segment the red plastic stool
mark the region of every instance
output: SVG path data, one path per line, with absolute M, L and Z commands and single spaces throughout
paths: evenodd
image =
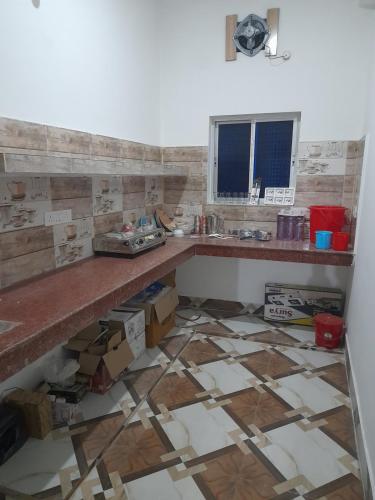
M 344 320 L 337 316 L 327 313 L 317 314 L 314 318 L 315 328 L 315 342 L 317 346 L 324 347 L 330 349 L 336 348 L 340 345 L 344 330 Z

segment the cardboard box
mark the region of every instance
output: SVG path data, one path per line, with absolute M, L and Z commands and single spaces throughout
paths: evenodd
M 177 291 L 175 287 L 165 286 L 158 294 L 144 302 L 139 302 L 137 301 L 128 303 L 127 306 L 132 306 L 143 309 L 145 313 L 146 333 L 146 346 L 150 348 L 158 345 L 160 341 L 175 325 L 175 310 L 179 303 Z
M 75 351 L 79 353 L 79 361 L 80 365 L 79 374 L 89 377 L 89 388 L 94 392 L 105 393 L 111 386 L 116 379 L 129 365 L 133 361 L 134 357 L 127 341 L 123 322 L 114 321 L 110 321 L 108 328 L 102 331 L 100 326 L 97 322 L 79 333 L 66 344 L 67 349 Z
M 143 309 L 126 307 L 126 305 L 122 305 L 112 311 L 100 321 L 100 324 L 107 326 L 113 321 L 119 321 L 123 323 L 128 343 L 135 360 L 143 353 L 146 348 L 145 331 L 145 314 Z
M 47 395 L 42 393 L 28 391 L 21 389 L 17 389 L 4 398 L 7 406 L 19 409 L 23 415 L 28 434 L 32 437 L 42 439 L 47 436 L 52 429 L 53 424 L 52 417 L 52 408 L 51 403 Z
M 329 289 L 325 288 L 273 283 L 267 283 L 265 286 L 265 294 L 264 317 L 265 320 L 312 326 L 314 315 L 321 313 L 330 313 L 335 315 L 342 316 L 344 308 L 345 298 L 344 293 L 338 289 Z

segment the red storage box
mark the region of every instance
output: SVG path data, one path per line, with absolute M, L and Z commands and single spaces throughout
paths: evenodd
M 345 214 L 346 208 L 339 206 L 310 206 L 310 241 L 315 243 L 316 232 L 321 230 L 325 231 L 340 232 L 345 224 Z
M 330 349 L 339 347 L 343 335 L 344 327 L 344 323 L 343 319 L 337 316 L 331 314 L 324 313 L 316 315 L 314 318 L 315 328 L 315 339 L 316 345 L 322 347 Z

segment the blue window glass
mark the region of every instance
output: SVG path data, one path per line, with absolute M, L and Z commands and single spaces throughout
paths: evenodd
M 256 123 L 255 140 L 254 163 L 254 179 L 261 178 L 261 188 L 260 197 L 264 197 L 264 191 L 266 187 L 289 187 L 290 177 L 290 171 L 293 136 L 293 121 L 274 121 L 270 122 L 260 122 Z
M 218 167 L 218 177 L 217 192 L 221 194 L 233 195 L 236 192 L 238 197 L 242 193 L 246 193 L 246 197 L 249 190 L 251 130 L 251 123 L 239 123 L 237 124 L 220 124 L 219 127 L 217 169 Z

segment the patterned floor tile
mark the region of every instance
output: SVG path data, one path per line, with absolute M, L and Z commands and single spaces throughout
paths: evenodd
M 215 321 L 215 319 L 208 313 L 200 309 L 178 309 L 176 317 L 176 327 L 193 327 L 198 325 Z
M 240 313 L 244 309 L 244 305 L 240 302 L 215 299 L 206 299 L 201 305 L 202 309 L 207 309 L 220 310 L 227 311 L 235 313 Z
M 71 436 L 61 433 L 61 437 L 55 440 L 52 434 L 43 440 L 30 438 L 23 447 L 4 464 L 0 468 L 0 484 L 21 493 L 30 494 L 34 494 L 54 488 L 61 494 L 61 483 L 65 484 L 79 478 L 80 474 L 75 453 L 74 452 Z
M 269 325 L 263 321 L 257 318 L 250 316 L 240 316 L 229 319 L 225 319 L 220 322 L 233 332 L 238 334 L 241 336 L 257 333 L 269 330 Z
M 199 333 L 210 335 L 217 335 L 231 338 L 238 335 L 232 332 L 222 324 L 219 322 L 213 322 L 215 323 L 210 323 L 199 325 L 195 328 L 195 331 Z
M 346 370 L 344 364 L 340 363 L 335 365 L 329 366 L 324 368 L 324 374 L 321 378 L 326 381 L 333 385 L 341 391 L 347 395 L 349 395 L 348 381 L 347 379 Z
M 296 344 L 296 340 L 279 330 L 268 330 L 263 332 L 259 333 L 252 334 L 246 337 L 248 341 L 249 340 L 270 344 L 282 345 L 293 346 Z
M 197 486 L 192 477 L 188 476 L 177 480 L 173 479 L 167 470 L 162 470 L 133 481 L 126 483 L 123 490 L 126 494 L 126 498 L 133 500 L 204 500 L 204 497 Z
M 156 366 L 148 369 L 139 371 L 137 372 L 131 373 L 124 378 L 124 382 L 126 385 L 133 398 L 137 403 L 145 396 L 146 396 L 159 379 L 162 376 L 166 369 L 160 366 Z
M 154 427 L 150 424 L 146 427 L 141 423 L 134 423 L 122 431 L 103 456 L 103 460 L 108 474 L 117 472 L 123 480 L 131 480 L 151 472 L 156 468 L 163 466 L 162 456 L 171 451 L 161 439 Z
M 292 499 L 358 500 L 363 498 L 359 476 L 345 367 L 342 353 L 316 349 L 312 344 L 312 329 L 270 324 L 248 313 L 249 305 L 217 301 L 189 298 L 187 308 L 180 307 L 178 312 L 186 318 L 163 340 L 158 348 L 149 349 L 133 364 L 123 378 L 105 395 L 88 394 L 80 404 L 81 422 L 55 431 L 44 441 L 31 440 L 0 469 L 0 483 L 40 498 L 62 499 L 77 487 L 73 500 L 125 500 L 188 500 L 217 499 L 221 500 Z M 89 467 L 96 466 L 86 478 Z
M 238 426 L 235 423 L 225 412 L 221 407 L 215 407 L 211 409 L 207 409 L 203 403 L 197 403 L 170 412 L 171 421 L 161 423 L 161 425 L 176 450 L 191 447 L 197 455 L 201 456 L 211 452 L 235 443 L 229 433 L 238 430 Z
M 337 442 L 351 454 L 356 457 L 356 447 L 352 415 L 351 410 L 344 406 L 342 406 L 324 415 L 324 419 L 327 423 L 321 427 L 321 430 Z
M 272 389 L 276 394 L 287 402 L 291 406 L 296 409 L 303 407 L 307 407 L 315 413 L 320 413 L 343 405 L 341 399 L 342 393 L 318 377 L 312 378 L 306 378 L 304 373 L 300 373 L 277 379 L 274 384 L 270 384 Z
M 275 348 L 281 351 L 284 356 L 288 357 L 293 361 L 296 366 L 310 367 L 310 369 L 313 369 L 325 367 L 332 365 L 344 360 L 342 355 L 332 353 L 328 353 L 319 351 L 313 351 L 304 349 L 282 348 Z
M 303 496 L 307 500 L 316 500 L 320 499 L 333 500 L 364 500 L 362 485 L 360 481 L 355 477 L 350 474 L 346 476 L 330 483 L 309 493 Z
M 216 392 L 223 394 L 228 394 L 252 387 L 253 385 L 257 383 L 257 378 L 251 372 L 241 365 L 239 361 L 235 362 L 226 360 L 221 360 L 214 362 L 205 364 L 199 366 L 198 370 L 193 368 L 190 370 L 195 378 L 205 390 L 211 393 Z
M 113 413 L 123 411 L 126 416 L 130 410 L 136 406 L 135 402 L 123 381 L 119 381 L 104 395 L 88 392 L 83 399 L 78 405 L 78 411 L 80 415 L 80 420 L 84 421 L 107 415 Z
M 121 429 L 124 423 L 124 418 L 122 414 L 100 419 L 94 422 L 85 423 L 82 427 L 77 426 L 73 427 L 76 431 L 82 429 L 84 431 L 74 436 L 73 440 L 76 453 L 78 457 L 84 459 L 84 463 L 79 465 L 85 468 L 93 463 L 106 448 Z
M 264 350 L 264 346 L 261 344 L 240 339 L 215 337 L 211 336 L 211 341 L 215 344 L 224 352 L 232 355 L 232 356 L 249 354 Z
M 178 335 L 165 338 L 159 345 L 160 349 L 171 359 L 175 358 L 180 352 L 189 342 L 191 339 L 193 331 L 188 333 L 183 333 Z
M 194 403 L 197 401 L 196 394 L 202 391 L 198 384 L 194 383 L 193 377 L 188 377 L 183 373 L 178 375 L 174 373 L 171 373 L 164 376 L 152 391 L 149 397 L 149 402 L 152 407 L 157 409 L 158 405 L 163 405 L 168 409 L 173 409 L 181 405 L 189 403 Z
M 295 488 L 301 495 L 323 485 L 346 475 L 350 472 L 339 460 L 348 453 L 318 429 L 314 429 L 307 431 L 302 430 L 296 422 L 267 432 L 270 443 L 261 449 L 263 453 L 283 475 L 291 483 L 277 489 L 280 493 L 288 491 L 289 486 Z M 255 443 L 259 439 L 255 437 L 250 439 Z
M 198 483 L 206 498 L 210 499 L 231 500 L 253 500 L 270 499 L 277 496 L 273 487 L 280 482 L 253 453 L 245 455 L 236 447 L 229 447 L 216 457 L 208 460 L 204 463 L 207 470 L 199 474 L 200 480 Z
M 180 359 L 185 361 L 188 365 L 192 362 L 197 365 L 203 363 L 213 360 L 215 361 L 222 352 L 214 343 L 204 337 L 201 337 L 197 340 L 192 340 L 186 348 L 181 354 Z
M 290 410 L 290 406 L 286 403 L 268 391 L 259 392 L 254 388 L 240 391 L 238 394 L 231 394 L 230 398 L 231 403 L 225 406 L 225 411 L 227 411 L 233 419 L 243 427 L 249 428 L 249 426 L 254 425 L 262 431 L 279 424 L 288 420 L 288 418 L 285 414 Z
M 242 364 L 247 367 L 258 377 L 262 377 L 265 375 L 274 378 L 294 373 L 292 369 L 295 363 L 280 353 L 270 349 L 257 352 L 247 357 Z

